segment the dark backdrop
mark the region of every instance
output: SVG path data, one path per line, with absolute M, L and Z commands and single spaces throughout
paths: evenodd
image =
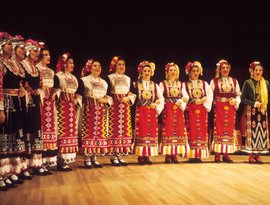
M 157 68 L 154 80 L 159 81 L 164 78 L 164 65 L 168 62 L 175 62 L 179 64 L 182 73 L 181 80 L 187 79 L 184 73 L 184 66 L 189 61 L 197 60 L 202 63 L 204 70 L 204 79 L 210 81 L 214 74 L 215 66 L 219 59 L 224 58 L 230 62 L 233 68 L 231 74 L 239 79 L 240 84 L 249 77 L 248 68 L 249 63 L 254 60 L 259 60 L 263 63 L 268 80 L 270 61 L 269 57 L 270 37 L 270 24 L 269 7 L 266 1 L 229 0 L 225 1 L 194 1 L 190 0 L 184 1 L 177 0 L 157 1 L 152 0 L 138 1 L 100 1 L 80 0 L 74 1 L 70 0 L 71 4 L 64 1 L 55 1 L 50 3 L 46 1 L 25 1 L 5 3 L 1 2 L 1 12 L 0 31 L 7 31 L 13 35 L 20 34 L 25 37 L 45 41 L 51 51 L 52 60 L 51 67 L 55 68 L 56 61 L 61 53 L 68 51 L 74 56 L 76 67 L 75 75 L 79 76 L 80 71 L 87 59 L 92 58 L 100 60 L 104 70 L 103 75 L 107 74 L 110 61 L 114 55 L 120 55 L 125 58 L 130 74 L 134 80 L 137 76 L 136 67 L 142 60 L 155 61 Z

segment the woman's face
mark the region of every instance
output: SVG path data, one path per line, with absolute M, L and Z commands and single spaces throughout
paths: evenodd
M 42 53 L 43 56 L 42 57 L 41 62 L 46 65 L 50 64 L 50 54 L 49 50 L 43 50 Z M 38 53 L 39 53 L 37 49 L 36 52 L 36 53 L 38 57 Z
M 228 77 L 230 72 L 230 68 L 229 65 L 225 64 L 224 63 L 220 69 L 220 73 L 222 77 Z
M 18 46 L 15 51 L 16 57 L 20 60 L 18 61 L 22 61 L 25 57 L 25 52 L 26 54 L 24 46 Z
M 35 63 L 38 59 L 38 53 L 37 49 L 33 49 L 29 51 L 29 58 L 31 61 L 35 61 Z
M 65 71 L 69 73 L 71 73 L 74 69 L 74 60 L 71 58 L 69 58 L 66 63 L 65 66 Z
M 169 69 L 167 74 L 169 79 L 171 79 L 175 80 L 177 77 L 177 72 L 178 74 L 177 69 L 175 66 L 171 66 Z
M 190 79 L 193 80 L 197 80 L 199 77 L 200 73 L 199 72 L 199 68 L 198 67 L 194 67 L 190 69 L 192 70 L 190 72 L 189 76 L 190 74 Z
M 7 41 L 2 47 L 2 49 L 5 54 L 6 55 L 10 57 L 12 55 L 13 49 L 11 41 Z
M 252 72 L 253 74 L 253 78 L 257 80 L 260 80 L 262 77 L 263 73 L 263 69 L 261 65 L 257 65 Z
M 125 62 L 124 60 L 119 60 L 118 62 L 117 60 L 116 67 L 116 73 L 119 74 L 124 74 L 126 69 Z
M 151 76 L 151 68 L 147 66 L 143 68 L 142 72 L 141 76 L 142 74 L 142 79 L 145 80 L 150 80 Z
M 93 63 L 91 67 L 91 74 L 96 77 L 98 77 L 101 73 L 102 67 L 101 69 L 101 64 L 100 63 L 96 61 L 96 62 Z

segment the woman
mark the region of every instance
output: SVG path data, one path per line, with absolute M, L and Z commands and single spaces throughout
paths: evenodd
M 97 156 L 103 156 L 108 153 L 107 131 L 108 127 L 107 122 L 107 116 L 108 108 L 112 103 L 112 99 L 107 95 L 107 91 L 108 85 L 100 76 L 102 70 L 100 62 L 99 62 L 92 59 L 87 61 L 87 62 L 81 73 L 82 77 L 79 83 L 79 92 L 83 97 L 83 106 L 82 129 L 82 151 L 85 155 L 85 159 L 84 164 L 86 169 L 89 169 L 93 167 L 97 168 L 101 168 L 104 166 L 97 161 Z
M 198 163 L 202 162 L 202 158 L 209 158 L 208 139 L 208 113 L 211 109 L 213 98 L 213 94 L 211 89 L 208 83 L 204 81 L 199 79 L 199 77 L 202 73 L 203 69 L 199 61 L 193 61 L 195 62 L 190 62 L 186 65 L 185 69 L 186 73 L 189 77 L 189 81 L 185 83 L 186 89 L 189 96 L 189 101 L 187 105 L 185 116 L 186 116 L 186 125 L 188 133 L 188 139 L 190 148 L 189 161 L 192 163 Z
M 56 122 L 55 115 L 56 117 L 55 102 L 55 96 L 56 92 L 54 87 L 54 71 L 47 66 L 50 64 L 50 53 L 48 47 L 45 47 L 40 50 L 37 67 L 40 77 L 41 82 L 40 83 L 40 87 L 39 91 L 41 103 L 40 107 L 41 113 L 41 125 L 43 144 L 43 168 L 47 174 L 52 174 L 47 168 L 56 166 L 57 162 L 57 156 L 58 148 L 57 143 Z
M 268 117 L 267 108 L 269 100 L 269 81 L 265 80 L 263 76 L 263 67 L 261 63 L 257 61 L 253 61 L 249 67 L 249 71 L 251 75 L 251 79 L 245 81 L 242 90 L 241 100 L 245 105 L 245 106 L 241 121 L 242 121 L 242 136 L 246 137 L 244 152 L 250 153 L 249 158 L 249 163 L 256 163 L 261 164 L 263 163 L 260 157 L 261 153 L 269 153 L 269 138 L 268 121 Z
M 0 33 L 0 71 L 1 87 L 0 122 L 2 123 L 0 127 L 1 131 L 0 138 L 0 190 L 7 190 L 7 188 L 14 188 L 18 186 L 16 184 L 23 182 L 16 173 L 21 172 L 20 167 L 20 157 L 27 154 L 26 153 L 23 131 L 23 117 L 22 106 L 21 102 L 25 101 L 25 93 L 21 83 L 24 77 L 24 73 L 22 69 L 18 66 L 13 65 L 10 59 L 12 55 L 13 49 L 11 41 L 11 36 L 6 33 Z
M 163 109 L 164 105 L 164 98 L 158 85 L 151 80 L 151 78 L 154 74 L 155 64 L 147 61 L 144 61 L 139 64 L 138 68 L 139 76 L 138 81 L 133 83 L 135 89 L 134 91 L 137 95 L 136 111 L 135 128 L 136 131 L 135 136 L 135 143 L 134 152 L 138 157 L 138 162 L 140 165 L 153 164 L 149 157 L 150 156 L 158 156 L 158 116 Z
M 38 42 L 31 39 L 29 39 L 25 42 L 26 46 L 27 56 L 21 63 L 25 71 L 26 76 L 25 79 L 25 86 L 27 91 L 28 97 L 26 108 L 25 117 L 25 130 L 28 148 L 30 153 L 31 153 L 30 158 L 30 165 L 33 169 L 33 174 L 41 176 L 47 175 L 49 173 L 42 167 L 43 165 L 42 155 L 43 149 L 43 140 L 41 132 L 41 126 L 40 103 L 40 96 L 39 92 L 40 82 L 39 74 L 36 65 L 38 61 Z
M 164 109 L 162 113 L 162 131 L 161 150 L 161 154 L 165 155 L 165 163 L 173 163 L 178 164 L 179 162 L 177 158 L 177 154 L 181 154 L 186 157 L 189 151 L 189 147 L 187 137 L 187 133 L 185 125 L 184 115 L 184 111 L 186 107 L 189 97 L 185 89 L 185 85 L 179 81 L 179 73 L 180 73 L 178 65 L 174 63 L 168 63 L 165 67 L 166 80 L 162 81 L 159 85 L 164 96 L 165 100 L 165 104 Z
M 59 171 L 69 171 L 73 170 L 68 165 L 75 162 L 76 154 L 78 151 L 77 116 L 77 105 L 79 105 L 80 97 L 77 93 L 78 86 L 78 82 L 76 78 L 72 73 L 74 69 L 74 61 L 68 52 L 62 55 L 58 60 L 54 86 L 58 91 L 57 110 L 58 120 L 58 142 L 59 146 L 58 161 L 58 167 L 57 167 Z
M 125 61 L 122 57 L 116 56 L 111 60 L 110 72 L 114 72 L 108 76 L 110 84 L 109 90 L 113 98 L 113 103 L 109 110 L 109 123 L 108 146 L 109 152 L 112 156 L 111 161 L 112 166 L 127 166 L 127 163 L 124 161 L 123 156 L 128 154 L 131 150 L 132 137 L 131 114 L 130 106 L 134 103 L 136 96 L 130 92 L 130 78 L 125 75 L 126 68 Z
M 223 154 L 222 161 L 229 163 L 233 162 L 228 154 L 230 153 L 234 153 L 236 148 L 235 141 L 235 126 L 236 112 L 239 106 L 241 100 L 240 97 L 241 91 L 238 82 L 235 78 L 230 77 L 229 74 L 231 69 L 231 65 L 227 61 L 222 59 L 217 63 L 216 74 L 215 78 L 210 81 L 210 86 L 214 94 L 214 134 L 213 138 L 212 149 L 215 153 L 215 162 L 221 162 L 220 154 Z

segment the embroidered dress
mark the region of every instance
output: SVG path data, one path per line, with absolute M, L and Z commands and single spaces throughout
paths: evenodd
M 32 155 L 32 157 L 30 165 L 33 167 L 41 167 L 43 162 L 42 163 L 43 141 L 41 130 L 41 125 L 40 102 L 40 96 L 38 90 L 40 84 L 40 80 L 36 66 L 32 65 L 28 60 L 22 60 L 21 64 L 25 70 L 26 78 L 25 76 L 25 81 L 27 93 L 27 102 L 25 114 L 25 132 L 26 138 L 28 142 L 28 148 Z
M 43 141 L 43 145 L 44 151 L 43 156 L 47 158 L 45 163 L 46 163 L 51 166 L 55 166 L 56 165 L 58 148 L 57 142 L 56 121 L 56 114 L 55 101 L 52 97 L 55 91 L 54 86 L 54 71 L 46 66 L 42 66 L 39 62 L 36 66 L 40 75 L 41 85 L 44 88 L 39 90 L 41 101 L 41 125 Z
M 246 137 L 245 147 L 242 151 L 249 153 L 269 153 L 269 138 L 268 111 L 262 112 L 260 108 L 254 107 L 255 101 L 261 102 L 261 97 L 260 82 L 253 79 L 248 79 L 250 80 L 245 81 L 242 90 L 242 94 L 241 99 L 245 106 L 242 118 L 242 136 Z M 269 82 L 265 80 L 268 92 L 269 93 Z
M 240 88 L 237 80 L 233 78 L 229 77 L 224 77 L 222 78 L 215 78 L 211 81 L 210 86 L 214 94 L 214 132 L 212 146 L 212 150 L 218 153 L 232 153 L 236 151 L 236 138 L 235 127 L 236 111 L 238 108 L 241 100 L 240 97 Z M 231 98 L 236 100 L 236 104 L 232 106 L 229 102 Z
M 74 162 L 76 157 L 76 152 L 78 152 L 78 148 L 77 119 L 77 111 L 75 103 L 74 105 L 75 94 L 78 88 L 78 82 L 75 76 L 71 74 L 67 74 L 62 71 L 56 74 L 55 83 L 55 88 L 59 88 L 60 92 L 58 101 L 57 102 L 57 111 L 58 111 L 57 115 L 58 127 L 59 149 L 59 157 L 62 163 L 68 164 Z
M 189 151 L 189 146 L 187 136 L 187 131 L 185 126 L 184 111 L 187 103 L 182 100 L 182 97 L 185 97 L 188 101 L 189 97 L 184 86 L 180 81 L 175 81 L 173 84 L 170 80 L 165 80 L 160 83 L 160 87 L 165 99 L 165 103 L 164 108 L 162 112 L 162 133 L 161 146 L 160 150 L 161 154 L 166 155 L 170 155 L 181 154 L 185 157 Z M 180 107 L 175 104 L 176 102 L 180 102 Z
M 190 149 L 189 158 L 209 158 L 208 139 L 208 113 L 211 109 L 213 97 L 213 94 L 209 85 L 205 81 L 199 80 L 191 80 L 187 82 L 186 81 L 185 85 L 187 92 L 189 96 L 189 102 L 188 102 L 185 114 L 186 120 L 186 125 L 188 133 L 188 138 Z M 201 99 L 206 96 L 207 101 L 202 104 L 197 104 L 194 102 L 198 99 Z
M 109 130 L 108 139 L 108 149 L 110 154 L 122 154 L 127 155 L 130 151 L 131 153 L 132 136 L 131 113 L 130 109 L 135 100 L 136 96 L 129 92 L 130 90 L 130 78 L 125 75 L 112 74 L 108 76 L 110 82 L 111 88 L 111 93 L 113 100 L 113 104 L 109 109 L 108 132 Z M 129 97 L 131 103 L 120 102 L 120 100 L 125 97 Z
M 0 59 L 0 69 L 1 73 L 0 77 L 2 81 L 1 85 L 3 89 L 1 95 L 2 100 L 1 105 L 2 111 L 4 108 L 6 119 L 4 123 L 0 125 L 1 134 L 0 135 L 0 171 L 2 176 L 6 175 L 12 172 L 19 173 L 21 172 L 21 161 L 20 157 L 26 156 L 26 152 L 24 136 L 23 129 L 23 116 L 22 107 L 25 102 L 25 97 L 19 97 L 19 91 L 20 83 L 24 77 L 24 72 L 18 69 L 18 67 L 14 66 L 10 60 L 5 61 L 5 60 Z
M 81 79 L 79 88 L 79 92 L 83 97 L 83 106 L 82 129 L 82 151 L 85 155 L 92 156 L 96 155 L 101 156 L 107 154 L 108 150 L 108 143 L 107 139 L 108 135 L 108 108 L 106 104 L 98 102 L 99 100 L 105 96 L 109 99 L 109 104 L 111 104 L 113 100 L 106 96 L 108 86 L 108 84 L 104 80 L 98 77 L 94 77 L 91 74 L 82 78 Z
M 152 81 L 147 81 L 141 80 L 143 81 L 137 81 L 133 83 L 136 90 L 137 97 L 136 110 L 135 129 L 136 133 L 135 134 L 135 138 L 134 153 L 139 156 L 158 156 L 158 116 L 161 112 L 164 106 L 164 98 L 160 90 L 159 86 Z M 157 106 L 155 110 L 149 106 L 157 100 L 161 101 Z

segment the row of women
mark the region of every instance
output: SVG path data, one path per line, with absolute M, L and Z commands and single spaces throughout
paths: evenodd
M 112 166 L 128 166 L 123 157 L 130 153 L 136 153 L 139 165 L 152 164 L 150 157 L 160 154 L 165 155 L 165 163 L 179 163 L 177 155 L 189 158 L 190 162 L 196 163 L 209 156 L 210 151 L 215 151 L 215 162 L 233 162 L 228 154 L 236 152 L 235 135 L 235 128 L 236 112 L 241 101 L 245 106 L 242 118 L 242 135 L 246 138 L 244 151 L 249 152 L 249 163 L 262 163 L 259 154 L 268 152 L 269 146 L 269 136 L 267 110 L 269 95 L 269 82 L 263 78 L 263 68 L 260 62 L 256 61 L 250 64 L 249 69 L 251 78 L 245 82 L 241 91 L 237 80 L 229 76 L 231 65 L 225 60 L 220 60 L 217 65 L 215 78 L 208 84 L 205 80 L 198 79 L 203 72 L 202 66 L 198 61 L 190 62 L 185 66 L 185 73 L 190 77 L 187 82 L 179 81 L 180 68 L 174 63 L 168 63 L 165 67 L 165 80 L 158 85 L 150 79 L 154 74 L 155 64 L 147 61 L 141 62 L 138 67 L 139 79 L 131 84 L 131 79 L 125 74 L 126 68 L 124 59 L 118 56 L 113 58 L 110 65 L 110 73 L 107 80 L 101 79 L 100 75 L 102 70 L 100 62 L 93 60 L 88 60 L 81 72 L 81 78 L 77 79 L 72 73 L 74 66 L 74 61 L 69 53 L 62 54 L 58 61 L 55 72 L 47 66 L 50 64 L 50 52 L 44 44 L 30 39 L 25 41 L 21 36 L 13 37 L 4 31 L 0 35 L 0 121 L 1 125 L 0 142 L 0 190 L 5 190 L 16 187 L 25 180 L 33 178 L 31 174 L 40 175 L 47 175 L 52 174 L 48 168 L 55 166 L 61 171 L 71 171 L 69 165 L 75 161 L 76 154 L 79 150 L 78 141 L 78 133 L 80 133 L 81 145 L 81 152 L 85 155 L 84 166 L 89 169 L 93 167 L 100 168 L 104 166 L 97 161 L 97 156 L 110 155 Z M 208 113 L 213 106 L 214 110 L 214 130 L 211 150 L 209 150 L 208 129 Z M 161 142 L 158 144 L 158 116 L 162 112 Z M 132 104 L 136 109 L 135 113 L 134 134 L 132 128 L 131 108 Z M 78 118 L 78 108 L 82 108 L 82 116 Z

